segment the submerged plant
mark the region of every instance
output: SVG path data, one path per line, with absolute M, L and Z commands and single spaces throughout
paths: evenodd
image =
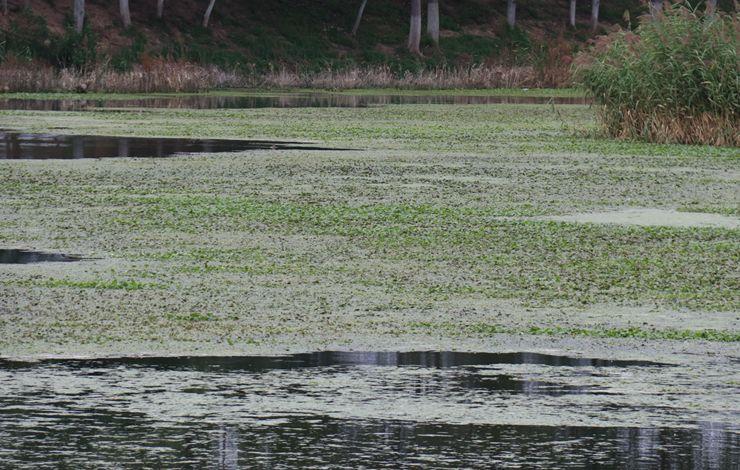
M 578 57 L 575 73 L 577 82 L 592 94 L 601 107 L 599 117 L 607 134 L 614 137 L 642 139 L 655 142 L 724 145 L 737 146 L 740 142 L 740 131 L 738 111 L 740 107 L 740 80 L 738 74 L 737 46 L 739 29 L 737 17 L 718 15 L 703 15 L 683 5 L 674 5 L 656 19 L 646 18 L 634 32 L 621 30 L 598 38 L 590 49 Z

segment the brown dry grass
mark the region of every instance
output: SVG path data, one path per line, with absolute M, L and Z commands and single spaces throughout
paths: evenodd
M 387 66 L 335 70 L 331 69 L 312 73 L 299 73 L 285 67 L 264 73 L 242 73 L 225 71 L 214 66 L 202 66 L 180 62 L 150 61 L 136 66 L 130 71 L 118 72 L 104 66 L 85 71 L 59 70 L 37 63 L 7 61 L 0 66 L 0 90 L 8 92 L 128 92 L 192 92 L 223 88 L 249 87 L 254 88 L 300 88 L 337 89 L 372 88 L 468 89 L 565 86 L 570 82 L 566 72 L 549 67 L 491 65 L 480 65 L 452 68 L 439 68 L 396 74 Z
M 46 91 L 63 92 L 77 91 L 130 93 L 135 92 L 181 92 L 204 91 L 210 89 L 243 86 L 243 78 L 237 74 L 226 72 L 213 66 L 205 67 L 186 63 L 157 61 L 142 65 L 137 65 L 130 71 L 118 72 L 106 67 L 99 67 L 86 71 L 77 71 L 69 69 L 57 70 L 52 67 L 39 64 L 23 64 L 7 62 L 0 66 L 0 87 L 4 91 L 42 92 Z
M 611 110 L 601 112 L 603 127 L 607 134 L 617 138 L 646 140 L 659 143 L 671 143 L 694 144 L 722 146 L 740 146 L 740 120 L 736 114 L 730 110 L 724 114 L 719 114 L 704 112 L 697 115 L 687 115 L 679 116 L 656 113 L 647 114 L 631 109 L 622 109 L 618 123 L 614 121 L 615 113 Z
M 329 69 L 311 74 L 300 74 L 283 68 L 259 77 L 262 86 L 271 87 L 299 87 L 333 89 L 372 88 L 460 89 L 468 88 L 473 89 L 553 86 L 534 66 L 475 65 L 470 67 L 446 68 L 437 68 L 413 72 L 406 72 L 400 75 L 394 73 L 389 67 L 357 68 L 338 70 Z M 568 82 L 563 80 L 556 84 L 562 86 Z

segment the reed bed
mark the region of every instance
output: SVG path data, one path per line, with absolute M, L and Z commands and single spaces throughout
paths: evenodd
M 120 72 L 106 66 L 101 66 L 86 70 L 64 69 L 58 70 L 52 67 L 35 64 L 6 63 L 0 66 L 0 85 L 4 92 L 107 92 L 129 93 L 170 92 L 190 92 L 205 91 L 211 89 L 244 86 L 244 77 L 233 72 L 226 72 L 214 66 L 201 66 L 187 63 L 162 61 L 144 65 L 136 65 L 129 71 Z
M 560 73 L 560 79 L 552 80 L 553 73 L 533 66 L 477 65 L 468 67 L 427 69 L 415 72 L 395 73 L 390 67 L 384 66 L 335 69 L 330 68 L 316 72 L 299 72 L 283 66 L 263 73 L 249 72 L 225 71 L 214 66 L 203 66 L 187 63 L 158 61 L 144 65 L 135 65 L 130 71 L 120 72 L 103 65 L 88 70 L 58 69 L 34 63 L 23 63 L 7 61 L 0 66 L 0 89 L 7 92 L 143 92 L 194 92 L 216 89 L 246 87 L 255 88 L 307 88 L 330 89 L 381 88 L 451 89 L 469 89 L 566 86 L 568 82 Z
M 600 107 L 599 118 L 604 132 L 611 137 L 643 140 L 664 143 L 706 144 L 720 146 L 740 146 L 740 78 L 738 72 L 737 44 L 740 31 L 737 17 L 701 13 L 687 6 L 676 5 L 666 9 L 659 18 L 644 18 L 635 31 L 617 31 L 598 39 L 590 50 L 577 58 L 576 80 L 593 95 Z

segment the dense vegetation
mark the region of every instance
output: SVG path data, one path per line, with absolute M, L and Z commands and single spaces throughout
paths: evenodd
M 736 149 L 627 142 L 573 135 L 568 126 L 590 129 L 594 112 L 588 105 L 559 106 L 557 115 L 549 104 L 429 105 L 341 108 L 173 109 L 58 111 L 0 111 L 1 120 L 27 132 L 313 141 L 348 151 L 266 151 L 184 156 L 168 158 L 8 161 L 0 166 L 0 241 L 3 246 L 40 248 L 101 258 L 56 269 L 40 263 L 23 270 L 0 269 L 0 349 L 17 351 L 102 350 L 117 342 L 134 354 L 148 341 L 195 346 L 264 343 L 284 340 L 297 345 L 306 338 L 442 334 L 463 338 L 501 333 L 620 338 L 737 341 L 739 230 L 729 227 L 619 225 L 560 221 L 552 217 L 630 208 L 680 209 L 687 218 L 709 214 L 737 218 Z
M 595 97 L 601 105 L 600 119 L 606 132 L 614 137 L 643 138 L 651 141 L 727 145 L 740 145 L 740 129 L 738 111 L 740 107 L 740 81 L 738 70 L 737 42 L 739 29 L 737 21 L 729 16 L 700 14 L 685 6 L 677 5 L 665 11 L 660 21 L 650 20 L 643 22 L 634 32 L 619 31 L 600 38 L 592 49 L 581 57 L 579 73 L 581 82 Z
M 257 1 L 218 0 L 206 28 L 200 21 L 206 2 L 193 0 L 166 2 L 163 18 L 157 18 L 155 1 L 131 1 L 131 26 L 124 27 L 115 1 L 87 0 L 85 19 L 80 31 L 76 30 L 71 1 L 45 0 L 31 3 L 32 8 L 25 8 L 23 2 L 10 0 L 10 13 L 0 16 L 0 62 L 15 67 L 28 65 L 88 71 L 101 67 L 121 73 L 140 67 L 155 68 L 161 63 L 183 63 L 211 66 L 245 75 L 264 75 L 285 72 L 299 75 L 330 71 L 382 69 L 396 76 L 428 70 L 463 69 L 479 66 L 526 66 L 532 68 L 522 85 L 554 86 L 564 81 L 570 56 L 594 35 L 590 25 L 590 2 L 578 2 L 576 27 L 568 27 L 568 5 L 567 1 L 535 0 L 517 5 L 517 26 L 511 29 L 506 22 L 506 2 L 502 0 L 440 1 L 440 42 L 437 46 L 427 34 L 421 42 L 421 57 L 408 52 L 409 8 L 407 0 L 369 0 L 356 35 L 351 32 L 360 1 L 320 0 L 313 1 L 291 0 Z M 600 15 L 602 27 L 625 22 L 622 18 L 625 11 L 633 15 L 643 12 L 645 7 L 635 0 L 618 0 L 601 6 Z M 426 0 L 422 13 L 426 22 Z M 19 77 L 13 76 L 7 79 L 19 82 Z
M 592 2 L 577 2 L 574 17 L 570 19 L 568 1 L 531 0 L 517 4 L 515 27 L 507 21 L 507 1 L 499 0 L 440 1 L 437 34 L 426 28 L 417 54 L 409 47 L 409 0 L 369 0 L 359 23 L 355 22 L 361 1 L 307 0 L 218 0 L 207 22 L 202 20 L 207 1 L 195 0 L 172 2 L 137 0 L 131 3 L 129 16 L 118 11 L 118 2 L 95 0 L 72 2 L 65 0 L 40 0 L 36 2 L 10 0 L 8 10 L 0 16 L 0 84 L 8 91 L 114 91 L 119 92 L 194 91 L 220 87 L 324 87 L 336 88 L 387 87 L 444 88 L 554 87 L 570 85 L 569 66 L 575 53 L 596 35 L 613 29 L 616 24 L 629 29 L 631 19 L 648 11 L 645 4 L 636 0 L 612 0 L 598 7 L 598 24 L 592 23 Z M 426 0 L 421 0 L 421 24 L 432 18 Z M 734 7 L 726 0 L 721 0 L 719 10 L 732 11 Z M 72 5 L 84 5 L 81 11 Z

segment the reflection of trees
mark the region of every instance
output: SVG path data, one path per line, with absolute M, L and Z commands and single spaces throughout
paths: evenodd
M 216 468 L 226 470 L 233 470 L 239 468 L 238 450 L 239 438 L 238 430 L 234 427 L 228 426 L 222 426 L 217 433 L 217 461 Z
M 733 452 L 739 441 L 723 430 L 721 435 L 707 436 L 703 427 L 698 430 L 585 428 L 518 426 L 494 426 L 427 424 L 320 419 L 312 418 L 311 423 L 296 418 L 281 426 L 260 428 L 257 437 L 244 439 L 240 444 L 242 451 L 254 457 L 241 463 L 287 463 L 294 465 L 335 465 L 392 466 L 402 464 L 429 464 L 430 460 L 442 466 L 488 465 L 495 460 L 520 463 L 530 466 L 556 466 L 565 465 L 581 467 L 604 466 L 627 468 L 732 468 L 740 462 Z
M 0 109 L 14 109 L 56 111 L 76 111 L 93 108 L 151 108 L 174 109 L 243 109 L 272 107 L 281 108 L 308 107 L 362 107 L 395 104 L 449 104 L 453 105 L 492 104 L 590 104 L 589 100 L 582 97 L 491 96 L 460 95 L 363 95 L 321 93 L 299 93 L 267 96 L 237 96 L 195 95 L 168 97 L 104 100 L 66 99 L 62 100 L 10 99 L 0 100 Z
M 520 463 L 525 466 L 608 466 L 626 468 L 737 468 L 740 461 L 736 451 L 740 443 L 736 429 L 728 425 L 700 423 L 698 429 L 550 427 L 546 426 L 458 425 L 393 421 L 336 419 L 320 416 L 290 416 L 278 422 L 239 422 L 235 415 L 224 414 L 189 420 L 183 417 L 163 416 L 157 420 L 142 414 L 123 411 L 120 405 L 112 406 L 98 393 L 68 397 L 56 395 L 51 388 L 0 395 L 0 454 L 7 467 L 52 465 L 66 467 L 202 467 L 231 468 L 286 466 L 292 467 L 337 465 L 369 467 L 436 464 L 449 467 L 486 466 L 495 460 Z M 146 395 L 138 395 L 136 400 L 146 400 Z M 214 421 L 228 424 L 209 424 Z

